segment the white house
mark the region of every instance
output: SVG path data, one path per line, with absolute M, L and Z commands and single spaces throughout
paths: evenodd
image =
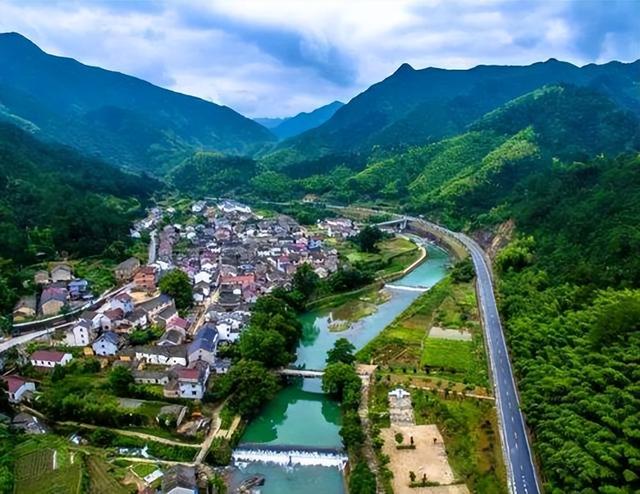
M 72 346 L 88 346 L 92 342 L 95 337 L 96 331 L 90 321 L 84 319 L 80 319 L 72 328 L 71 333 Z
M 121 309 L 125 315 L 131 313 L 134 309 L 134 305 L 132 297 L 126 293 L 120 293 L 110 301 L 110 305 L 112 309 Z
M 168 346 L 140 346 L 133 349 L 135 355 L 135 359 L 144 361 L 149 364 L 169 366 L 180 365 L 187 366 L 186 349 L 185 345 Z
M 194 284 L 196 284 L 200 282 L 206 282 L 207 284 L 211 284 L 211 273 L 210 273 L 206 271 L 201 271 L 197 273 L 196 273 L 194 277 Z
M 193 341 L 188 348 L 188 360 L 190 364 L 201 361 L 211 364 L 215 361 L 215 356 L 217 344 L 219 337 L 217 330 L 210 324 L 206 324 L 197 333 Z
M 33 366 L 45 368 L 52 368 L 56 366 L 63 366 L 69 363 L 74 358 L 70 353 L 66 353 L 55 351 L 43 350 L 39 350 L 30 355 L 30 361 Z
M 96 355 L 105 356 L 115 356 L 118 352 L 121 345 L 121 341 L 119 336 L 113 332 L 108 331 L 103 333 L 93 342 L 92 346 L 93 350 Z
M 177 370 L 177 376 L 179 395 L 181 398 L 192 399 L 202 399 L 206 390 L 206 383 L 210 372 L 209 365 L 203 362 L 199 362 L 192 368 L 182 368 Z
M 15 375 L 8 375 L 1 378 L 7 383 L 7 389 L 9 397 L 9 401 L 12 403 L 18 403 L 22 400 L 24 393 L 31 391 L 31 392 L 35 391 L 35 385 L 34 383 L 23 378 Z

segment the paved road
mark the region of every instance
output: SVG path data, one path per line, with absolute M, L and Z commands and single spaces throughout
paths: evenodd
M 477 277 L 478 293 L 493 380 L 502 442 L 507 469 L 510 492 L 517 494 L 537 494 L 541 492 L 526 429 L 524 417 L 520 409 L 519 399 L 503 331 L 496 304 L 491 274 L 484 252 L 475 241 L 463 234 L 454 232 L 419 218 L 408 216 L 411 221 L 422 223 L 431 229 L 458 240 L 471 255 Z
M 520 409 L 519 399 L 502 327 L 496 304 L 490 271 L 483 251 L 477 243 L 465 235 L 453 232 L 416 218 L 411 218 L 427 224 L 432 228 L 455 238 L 464 245 L 471 255 L 477 276 L 479 302 L 481 307 L 486 339 L 493 379 L 500 424 L 502 441 L 506 460 L 511 492 L 519 494 L 538 494 L 540 489 L 526 430 L 524 417 Z

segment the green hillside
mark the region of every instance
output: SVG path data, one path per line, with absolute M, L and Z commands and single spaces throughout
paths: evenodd
M 252 154 L 276 139 L 266 128 L 226 107 L 157 87 L 145 81 L 119 73 L 84 65 L 74 60 L 47 54 L 21 35 L 14 33 L 0 34 L 0 64 L 4 68 L 0 73 L 0 118 L 35 133 L 39 136 L 70 145 L 84 152 L 121 166 L 158 172 L 179 161 L 196 149 L 217 151 L 233 154 Z
M 404 63 L 394 74 L 355 97 L 326 123 L 305 133 L 281 143 L 273 154 L 274 158 L 283 163 L 291 163 L 320 156 L 358 152 L 372 155 L 380 148 L 393 151 L 415 145 L 422 145 L 464 132 L 467 126 L 484 114 L 518 97 L 544 86 L 564 83 L 594 88 L 611 98 L 618 104 L 640 114 L 640 100 L 636 83 L 640 76 L 640 61 L 630 64 L 615 62 L 602 65 L 593 64 L 581 67 L 552 59 L 546 62 L 525 66 L 480 66 L 467 70 L 448 70 L 431 68 L 416 70 Z
M 7 309 L 15 295 L 8 286 L 19 267 L 38 261 L 51 259 L 63 253 L 75 257 L 101 254 L 112 246 L 117 246 L 127 242 L 131 223 L 136 216 L 142 214 L 144 204 L 153 192 L 162 185 L 149 177 L 130 174 L 92 158 L 81 155 L 70 148 L 40 142 L 27 133 L 10 124 L 0 124 L 0 308 Z

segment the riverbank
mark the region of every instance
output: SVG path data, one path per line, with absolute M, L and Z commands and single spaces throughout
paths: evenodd
M 338 404 L 321 393 L 321 380 L 295 380 L 292 385 L 284 388 L 253 422 L 249 424 L 241 441 L 283 445 L 316 444 L 324 445 L 335 440 L 336 445 L 341 447 L 342 441 L 339 435 L 341 421 Z M 299 316 L 303 326 L 303 335 L 297 350 L 298 358 L 294 365 L 311 369 L 324 369 L 327 351 L 332 348 L 337 338 L 346 337 L 358 350 L 379 333 L 418 298 L 421 292 L 401 289 L 389 290 L 391 298 L 382 302 L 375 313 L 365 317 L 342 332 L 332 332 L 329 327 L 330 321 L 329 314 L 338 302 L 362 295 L 371 290 L 371 286 L 346 294 L 340 294 L 329 299 L 335 303 L 327 305 L 327 298 L 317 307 Z M 265 494 L 272 493 L 285 494 L 298 491 L 289 489 L 299 485 L 301 475 L 319 475 L 326 484 L 315 486 L 318 492 L 339 493 L 345 492 L 343 477 L 339 470 L 329 468 L 305 470 L 310 467 L 293 466 L 285 468 L 267 463 L 249 463 L 241 466 L 236 475 L 244 478 L 252 472 L 264 474 L 267 480 L 261 491 Z M 427 287 L 432 286 L 445 276 L 450 259 L 446 252 L 429 244 L 420 260 L 404 268 L 405 276 L 412 276 L 406 284 Z M 405 282 L 402 276 L 396 283 L 401 285 Z M 374 286 L 381 287 L 384 282 L 378 281 Z M 313 437 L 318 433 L 322 434 L 320 439 Z

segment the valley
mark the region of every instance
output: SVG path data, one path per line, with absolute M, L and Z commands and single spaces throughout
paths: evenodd
M 288 494 L 305 490 L 354 494 L 633 493 L 639 490 L 640 268 L 640 59 L 579 64 L 550 59 L 525 65 L 481 65 L 450 69 L 404 64 L 345 99 L 349 71 L 316 96 L 291 94 L 273 118 L 251 118 L 217 102 L 218 90 L 260 115 L 261 105 L 276 105 L 251 94 L 273 83 L 267 70 L 255 84 L 233 88 L 216 72 L 212 97 L 193 97 L 125 74 L 56 55 L 62 49 L 42 49 L 20 33 L 0 33 L 0 492 L 98 493 L 179 492 Z M 327 45 L 308 47 L 305 40 L 287 59 L 319 52 L 331 67 L 306 67 L 287 76 L 302 88 L 307 72 L 333 71 L 341 62 Z M 270 38 L 269 57 L 291 40 L 253 31 L 252 36 Z M 197 81 L 186 76 L 164 84 L 167 88 L 188 87 L 200 95 Z M 263 65 L 241 63 L 223 75 L 231 77 Z

